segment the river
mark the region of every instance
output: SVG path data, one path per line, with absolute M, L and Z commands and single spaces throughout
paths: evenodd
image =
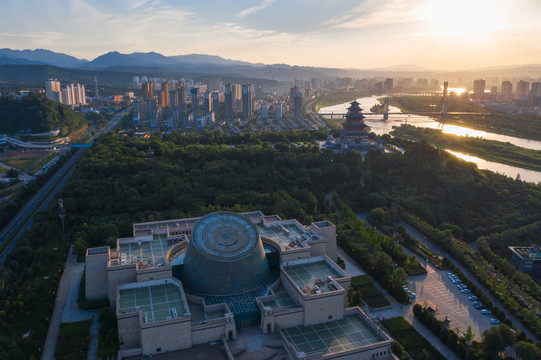
M 370 126 L 372 132 L 378 135 L 389 133 L 393 126 L 399 126 L 404 123 L 419 127 L 440 129 L 445 133 L 453 134 L 461 136 L 481 137 L 486 139 L 507 142 L 520 147 L 536 150 L 541 150 L 541 141 L 525 139 L 482 131 L 459 126 L 440 123 L 427 116 L 407 115 L 389 115 L 389 120 L 386 121 L 382 120 L 382 115 L 366 115 L 365 123 Z M 541 182 L 541 172 L 530 170 L 488 161 L 472 156 L 450 151 L 449 152 L 467 161 L 476 163 L 479 168 L 493 171 L 514 178 L 519 174 L 522 180 L 537 183 Z M 380 103 L 377 99 L 382 97 L 374 95 L 374 96 L 357 99 L 364 111 L 369 113 L 371 107 Z M 350 103 L 344 103 L 319 109 L 321 113 L 346 113 Z M 399 108 L 389 106 L 389 112 L 401 112 Z

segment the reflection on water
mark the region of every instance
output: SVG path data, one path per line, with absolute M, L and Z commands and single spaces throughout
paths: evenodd
M 446 151 L 452 154 L 457 157 L 462 159 L 466 161 L 476 163 L 479 169 L 484 169 L 499 173 L 516 179 L 517 174 L 520 174 L 520 179 L 524 181 L 537 183 L 541 181 L 541 173 L 536 171 L 524 169 L 508 165 L 492 162 L 476 157 L 458 152 L 453 151 L 445 149 Z
M 367 115 L 365 120 L 366 124 L 370 126 L 372 132 L 378 135 L 389 133 L 393 126 L 399 126 L 404 123 L 419 127 L 437 129 L 441 129 L 444 133 L 462 136 L 482 137 L 489 140 L 493 140 L 510 143 L 520 147 L 536 150 L 541 150 L 541 141 L 531 140 L 497 134 L 454 125 L 444 124 L 438 122 L 427 116 L 409 115 L 389 115 L 389 120 L 386 121 L 382 120 L 382 115 Z M 532 182 L 541 182 L 541 172 L 534 171 L 488 161 L 475 157 L 449 151 L 453 154 L 467 161 L 475 162 L 480 169 L 485 169 L 500 173 L 513 178 L 514 179 L 519 172 L 522 180 Z M 357 99 L 364 111 L 369 112 L 371 107 L 380 103 L 377 99 L 382 97 L 374 95 L 374 96 Z M 348 103 L 321 108 L 320 113 L 343 113 L 347 112 Z M 388 112 L 402 112 L 398 108 L 390 106 Z
M 386 121 L 382 120 L 382 115 L 366 115 L 366 122 L 375 134 L 381 135 L 392 131 L 392 126 L 398 126 L 402 123 L 407 123 L 414 126 L 427 128 L 440 129 L 445 133 L 463 136 L 481 137 L 489 140 L 493 140 L 510 143 L 520 147 L 536 150 L 541 150 L 541 141 L 524 139 L 515 137 L 487 132 L 454 125 L 444 124 L 438 122 L 427 116 L 407 115 L 389 115 L 389 120 Z M 374 95 L 375 96 L 357 99 L 364 111 L 368 112 L 371 107 L 380 103 L 377 99 L 382 97 Z M 320 109 L 321 113 L 346 113 L 349 103 L 342 104 L 331 106 Z M 398 108 L 390 106 L 388 112 L 402 112 Z

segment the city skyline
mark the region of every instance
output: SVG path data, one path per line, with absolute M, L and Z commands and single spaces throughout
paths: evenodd
M 541 4 L 532 0 L 520 0 L 509 4 L 501 0 L 488 0 L 442 2 L 437 0 L 366 0 L 362 1 L 344 0 L 338 2 L 318 4 L 299 0 L 285 2 L 280 0 L 239 1 L 232 3 L 158 0 L 160 1 L 136 0 L 112 3 L 102 0 L 74 0 L 42 2 L 32 0 L 25 2 L 7 1 L 0 17 L 0 35 L 2 46 L 14 49 L 30 49 L 43 48 L 90 60 L 111 50 L 123 53 L 155 51 L 167 56 L 195 53 L 210 54 L 232 59 L 267 64 L 283 63 L 297 65 L 367 69 L 405 64 L 412 64 L 432 70 L 458 70 L 484 67 L 539 63 L 541 58 L 541 48 L 534 46 L 541 27 L 536 19 L 541 12 Z

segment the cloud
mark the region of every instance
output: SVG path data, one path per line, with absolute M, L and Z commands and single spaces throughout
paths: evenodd
M 246 16 L 264 9 L 271 5 L 275 0 L 263 0 L 262 3 L 256 6 L 245 9 L 238 13 L 237 16 L 241 18 Z
M 366 0 L 354 8 L 349 10 L 347 14 L 343 15 L 327 20 L 324 24 L 331 27 L 345 29 L 363 28 L 384 25 L 388 25 L 416 21 L 422 20 L 418 12 L 420 7 L 424 1 L 422 0 L 389 0 L 385 1 L 377 0 Z

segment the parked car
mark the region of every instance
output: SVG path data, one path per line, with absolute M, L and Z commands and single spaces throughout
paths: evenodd
M 477 301 L 478 299 L 478 297 L 476 296 L 470 296 L 467 298 L 471 301 Z
M 461 282 L 461 281 L 457 279 L 458 280 L 452 280 L 452 283 L 455 284 L 460 284 Z
M 415 298 L 416 297 L 416 293 L 412 292 L 409 294 L 410 299 L 411 298 Z
M 458 284 L 456 285 L 458 289 L 463 289 L 468 287 L 464 284 Z
M 447 276 L 450 278 L 453 277 L 456 277 L 456 275 L 450 272 L 448 274 L 447 272 Z
M 486 315 L 491 315 L 491 312 L 487 309 L 482 309 L 481 312 L 481 314 Z
M 500 323 L 500 320 L 496 319 L 490 319 L 489 323 L 495 325 Z
M 459 291 L 462 293 L 469 293 L 472 291 L 468 290 L 470 289 L 464 288 Z
M 482 303 L 478 302 L 474 302 L 472 305 L 477 309 L 485 308 L 484 307 L 484 305 Z

